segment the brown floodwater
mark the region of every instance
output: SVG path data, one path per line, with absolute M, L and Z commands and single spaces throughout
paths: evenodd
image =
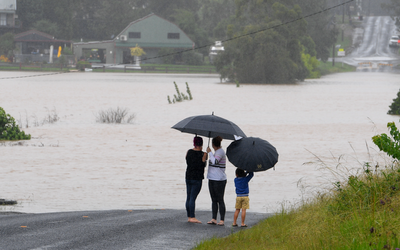
M 215 113 L 234 122 L 249 136 L 260 137 L 267 140 L 277 148 L 280 157 L 275 169 L 256 173 L 250 184 L 250 203 L 252 212 L 274 212 L 285 206 L 295 205 L 318 191 L 329 190 L 333 182 L 361 169 L 365 162 L 379 163 L 381 168 L 391 161 L 372 144 L 371 137 L 379 133 L 387 133 L 386 124 L 391 121 L 399 122 L 399 117 L 386 114 L 400 87 L 399 75 L 387 73 L 360 72 L 336 74 L 295 84 L 279 85 L 254 85 L 221 83 L 217 75 L 197 75 L 106 73 L 75 73 L 35 76 L 39 73 L 19 72 L 0 72 L 0 105 L 24 127 L 24 131 L 32 135 L 32 140 L 21 142 L 0 142 L 0 198 L 17 200 L 19 205 L 0 208 L 9 211 L 41 213 L 63 211 L 121 209 L 183 209 L 186 197 L 185 184 L 185 153 L 192 145 L 192 136 L 170 128 L 177 122 L 189 116 Z M 135 117 L 132 124 L 102 124 L 95 121 L 99 111 L 117 107 L 127 108 Z M 233 212 L 235 199 L 234 182 L 234 166 L 229 163 L 227 167 L 228 182 L 225 197 L 227 209 Z M 174 80 L 182 92 L 186 92 L 185 81 L 189 84 L 194 100 L 169 105 L 166 97 L 175 94 Z M 211 202 L 208 192 L 207 180 L 203 180 L 203 187 L 196 204 L 198 210 L 211 210 Z M 44 119 L 55 114 L 60 118 L 56 123 L 45 123 Z M 224 140 L 221 145 L 225 150 L 232 141 Z

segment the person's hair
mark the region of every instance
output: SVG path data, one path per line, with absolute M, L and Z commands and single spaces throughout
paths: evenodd
M 239 168 L 237 168 L 235 172 L 238 177 L 246 177 L 246 172 L 243 170 Z
M 201 137 L 195 136 L 193 140 L 194 146 L 203 146 L 203 139 Z
M 215 136 L 212 140 L 212 144 L 217 147 L 221 147 L 221 141 L 223 140 L 222 137 L 218 136 L 216 138 Z

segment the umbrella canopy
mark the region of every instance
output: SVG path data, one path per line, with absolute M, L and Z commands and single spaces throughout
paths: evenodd
M 233 142 L 228 146 L 227 151 L 227 156 L 229 161 L 235 166 L 241 169 L 252 172 L 263 171 L 267 170 L 273 167 L 278 161 L 278 154 L 276 148 L 267 141 L 256 137 L 247 137 Z
M 201 115 L 199 116 L 194 116 L 186 118 L 176 124 L 171 128 L 173 128 L 185 133 L 195 134 L 204 136 L 209 137 L 221 136 L 222 138 L 227 139 L 234 140 L 235 136 L 247 137 L 244 133 L 237 125 L 230 121 L 220 117 L 213 115 Z

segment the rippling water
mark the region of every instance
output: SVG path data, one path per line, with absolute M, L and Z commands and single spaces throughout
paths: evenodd
M 257 173 L 250 183 L 251 212 L 270 212 L 278 210 L 283 202 L 297 203 L 301 198 L 330 183 L 335 178 L 329 171 L 321 170 L 321 165 L 313 164 L 321 160 L 328 167 L 335 168 L 339 158 L 344 167 L 360 168 L 364 162 L 374 160 L 383 162 L 387 160 L 372 143 L 371 137 L 378 133 L 387 133 L 386 124 L 390 121 L 398 122 L 399 117 L 387 115 L 388 107 L 396 96 L 400 86 L 399 75 L 380 73 L 348 73 L 331 75 L 323 78 L 290 85 L 240 85 L 221 83 L 216 75 L 203 75 L 80 73 L 27 77 L 38 73 L 0 72 L 0 106 L 26 126 L 24 130 L 34 138 L 21 144 L 7 142 L 0 144 L 0 197 L 19 201 L 17 206 L 0 208 L 4 210 L 39 213 L 61 211 L 123 209 L 184 209 L 185 194 L 185 153 L 192 145 L 192 136 L 169 128 L 179 121 L 189 116 L 215 113 L 234 122 L 249 136 L 260 137 L 267 140 L 276 147 L 280 155 L 276 170 Z M 136 116 L 133 124 L 112 125 L 96 123 L 96 115 L 99 111 L 117 107 L 127 108 Z M 174 80 L 182 92 L 186 91 L 185 81 L 189 83 L 194 100 L 168 105 L 167 96 L 175 93 Z M 225 198 L 228 210 L 234 211 L 235 194 L 233 181 L 235 168 L 229 163 L 227 169 L 228 181 Z M 206 179 L 197 201 L 197 209 L 210 210 L 211 206 Z M 34 125 L 41 122 L 54 109 L 60 118 L 55 124 Z M 231 141 L 223 140 L 222 145 L 225 150 Z

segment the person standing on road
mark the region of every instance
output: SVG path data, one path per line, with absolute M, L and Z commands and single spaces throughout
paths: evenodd
M 186 158 L 187 167 L 185 180 L 186 178 L 187 197 L 185 206 L 187 212 L 188 222 L 193 223 L 200 223 L 202 222 L 195 218 L 195 202 L 198 195 L 201 189 L 202 185 L 202 181 L 204 178 L 204 170 L 206 165 L 207 155 L 206 153 L 202 151 L 203 141 L 201 137 L 195 136 L 193 141 L 194 145 L 194 148 L 187 151 Z
M 232 226 L 237 228 L 237 221 L 240 211 L 241 210 L 242 210 L 241 221 L 241 227 L 247 227 L 246 223 L 245 225 L 246 210 L 250 208 L 249 203 L 249 186 L 248 184 L 254 175 L 254 173 L 252 172 L 245 172 L 244 170 L 237 168 L 235 172 L 236 173 L 236 177 L 234 180 L 237 197 L 236 200 L 234 217 Z
M 207 152 L 209 156 L 209 164 L 207 177 L 209 180 L 209 190 L 212 202 L 212 220 L 207 223 L 207 224 L 224 226 L 224 219 L 226 210 L 224 200 L 224 194 L 227 181 L 227 177 L 225 173 L 226 160 L 226 156 L 224 151 L 221 146 L 222 137 L 218 136 L 212 139 L 212 146 L 214 150 L 214 155 L 209 147 L 207 147 Z M 217 223 L 217 219 L 218 209 L 220 214 L 220 221 L 221 222 Z

